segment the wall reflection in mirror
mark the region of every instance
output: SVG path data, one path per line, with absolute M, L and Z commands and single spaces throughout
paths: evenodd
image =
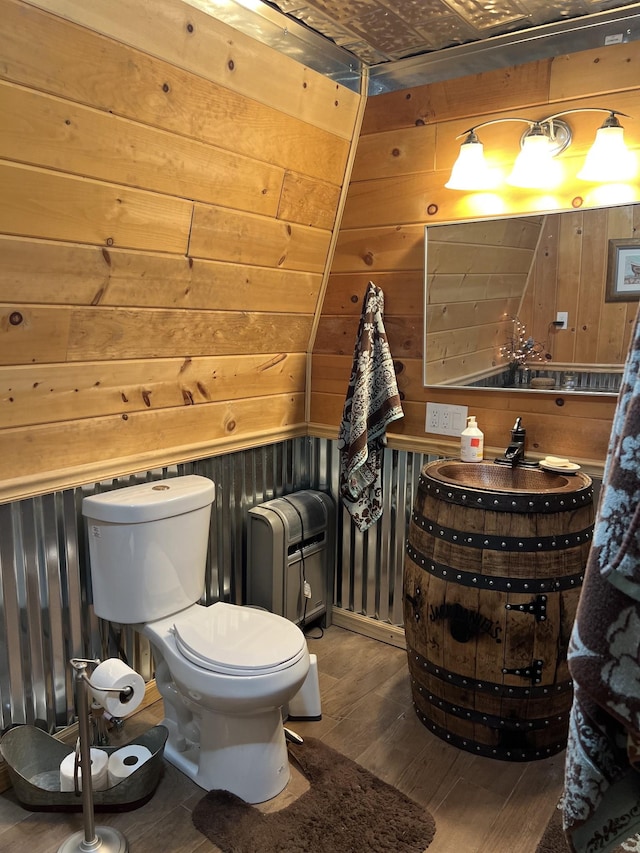
M 631 263 L 635 238 L 640 232 L 640 204 L 615 207 L 436 225 L 426 227 L 424 384 L 428 387 L 439 386 L 556 392 L 617 394 L 640 293 L 640 271 L 636 274 Z

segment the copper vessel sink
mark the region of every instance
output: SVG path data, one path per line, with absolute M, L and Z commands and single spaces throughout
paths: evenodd
M 455 487 L 493 492 L 528 494 L 571 493 L 583 489 L 591 484 L 591 478 L 580 472 L 568 474 L 551 472 L 536 468 L 502 466 L 493 462 L 467 463 L 456 460 L 439 460 L 428 465 L 425 470 L 432 479 Z

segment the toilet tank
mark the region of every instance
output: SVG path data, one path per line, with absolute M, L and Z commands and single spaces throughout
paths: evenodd
M 203 594 L 211 508 L 216 488 L 210 479 L 196 475 L 189 475 L 126 487 L 83 498 L 82 511 L 87 520 L 87 527 L 94 608 L 99 617 L 118 623 L 131 624 L 151 621 L 171 615 L 197 602 Z

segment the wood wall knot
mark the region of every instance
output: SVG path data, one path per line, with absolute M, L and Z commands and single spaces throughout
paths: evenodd
M 374 261 L 374 257 L 373 253 L 370 251 L 363 256 L 363 260 L 366 265 L 371 266 L 373 265 Z
M 10 313 L 9 317 L 9 321 L 10 325 L 17 326 L 23 323 L 24 318 L 21 312 L 15 311 Z

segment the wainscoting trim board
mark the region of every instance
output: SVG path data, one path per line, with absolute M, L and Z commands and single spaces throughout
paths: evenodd
M 381 622 L 370 617 L 340 608 L 334 606 L 332 610 L 332 624 L 351 631 L 402 649 L 406 648 L 405 632 L 402 627 Z

